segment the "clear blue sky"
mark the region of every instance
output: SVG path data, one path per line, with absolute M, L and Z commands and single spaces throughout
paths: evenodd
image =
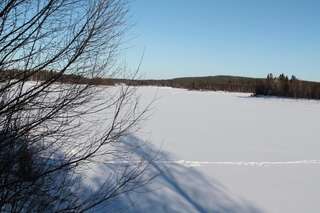
M 181 76 L 233 75 L 263 77 L 272 72 L 276 74 L 284 72 L 289 75 L 293 74 L 300 78 L 320 81 L 320 0 L 199 0 L 195 1 L 187 0 L 130 0 L 130 15 L 129 22 L 134 24 L 128 34 L 129 40 L 124 43 L 129 48 L 125 50 L 125 58 L 129 66 L 133 68 L 138 64 L 144 49 L 144 57 L 140 72 L 144 78 L 169 78 Z

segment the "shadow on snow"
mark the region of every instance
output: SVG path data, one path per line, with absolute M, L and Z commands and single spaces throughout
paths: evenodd
M 208 179 L 196 169 L 177 164 L 170 164 L 156 163 L 160 161 L 167 161 L 173 158 L 168 153 L 156 151 L 150 143 L 145 143 L 133 135 L 125 137 L 122 141 L 124 145 L 123 148 L 130 152 L 134 152 L 137 156 L 141 157 L 149 163 L 148 175 L 156 177 L 151 182 L 132 192 L 123 195 L 114 200 L 111 205 L 106 208 L 110 211 L 117 212 L 129 212 L 131 213 L 146 212 L 160 213 L 165 212 L 198 212 L 203 213 L 207 212 L 218 213 L 258 213 L 263 212 L 247 201 L 233 195 L 223 186 L 216 180 Z

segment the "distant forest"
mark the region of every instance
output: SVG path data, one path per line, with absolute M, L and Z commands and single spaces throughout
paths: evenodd
M 273 77 L 273 75 L 269 74 L 266 79 L 264 79 L 256 85 L 254 93 L 257 96 L 275 96 L 284 97 L 299 98 L 316 99 L 320 99 L 320 83 L 316 82 L 305 81 L 299 80 L 294 76 L 289 79 L 287 75 L 282 74 L 278 77 Z
M 35 81 L 44 81 L 51 78 L 53 76 L 57 76 L 59 82 L 64 83 L 82 84 L 103 85 L 114 85 L 123 83 L 132 86 L 158 86 L 165 87 L 182 88 L 190 90 L 230 91 L 231 92 L 244 92 L 253 93 L 254 96 L 271 96 L 295 98 L 320 99 L 320 83 L 300 80 L 294 76 L 289 77 L 284 74 L 282 74 L 277 77 L 272 74 L 268 74 L 266 78 L 252 78 L 233 76 L 218 76 L 196 77 L 188 77 L 163 80 L 135 80 L 125 79 L 103 78 L 86 78 L 76 75 L 70 74 L 64 74 L 62 75 L 53 71 L 44 71 L 33 73 L 30 71 L 25 71 L 7 70 L 5 71 L 0 71 L 0 82 L 2 82 L 13 77 L 18 79 L 20 78 L 24 78 Z
M 176 88 L 183 88 L 191 90 L 206 90 L 219 91 L 244 92 L 253 93 L 254 96 L 272 96 L 294 98 L 316 99 L 320 99 L 320 83 L 318 82 L 305 81 L 297 79 L 297 77 L 293 76 L 289 77 L 284 74 L 279 75 L 278 77 L 274 77 L 273 74 L 268 74 L 267 79 L 259 78 L 253 78 L 230 76 L 219 76 L 197 77 L 178 78 L 166 80 L 136 80 L 132 81 L 128 80 L 123 80 L 126 84 L 133 85 L 139 85 L 166 86 Z

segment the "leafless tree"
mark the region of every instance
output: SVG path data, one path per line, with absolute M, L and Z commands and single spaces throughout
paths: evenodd
M 108 76 L 112 76 L 119 71 L 116 61 L 117 52 L 121 37 L 126 27 L 125 22 L 127 11 L 126 2 L 119 0 L 0 0 L 0 212 L 83 212 L 104 204 L 119 194 L 132 190 L 139 185 L 145 166 L 140 162 L 134 166 L 123 163 L 108 163 L 115 159 L 130 159 L 129 153 L 121 152 L 115 148 L 120 138 L 132 130 L 144 114 L 145 110 L 139 110 L 133 90 L 126 86 L 100 89 L 88 82 L 75 81 L 69 84 L 61 83 L 61 79 L 66 75 L 74 75 L 89 79 Z M 109 166 L 105 176 L 100 182 L 98 190 L 83 190 L 83 173 L 89 168 L 96 167 L 99 162 Z M 35 76 L 44 73 L 51 73 L 41 80 Z

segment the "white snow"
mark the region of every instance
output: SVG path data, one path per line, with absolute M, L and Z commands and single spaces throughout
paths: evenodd
M 320 208 L 320 185 L 318 181 L 320 177 L 320 143 L 318 139 L 320 135 L 320 101 L 273 98 L 253 98 L 250 94 L 217 92 L 191 91 L 180 89 L 149 87 L 139 87 L 138 92 L 141 96 L 141 104 L 146 105 L 153 101 L 149 119 L 143 121 L 139 132 L 124 138 L 124 143 L 133 147 L 139 147 L 133 152 L 149 161 L 152 172 L 158 176 L 151 182 L 140 189 L 117 199 L 107 208 L 116 212 L 233 212 L 269 212 L 274 213 L 281 212 L 318 212 Z M 136 163 L 133 161 L 113 162 L 108 163 Z

